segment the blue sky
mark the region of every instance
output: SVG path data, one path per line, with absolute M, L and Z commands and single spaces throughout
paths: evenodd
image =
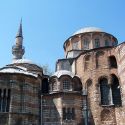
M 0 3 L 0 47 L 0 67 L 12 62 L 12 58 L 11 49 L 15 42 L 15 36 L 19 26 L 20 20 L 22 16 L 23 21 L 23 25 L 24 45 L 26 49 L 26 52 L 23 58 L 27 58 L 40 65 L 49 64 L 50 69 L 54 71 L 55 67 L 55 62 L 60 58 L 64 58 L 63 44 L 66 39 L 71 36 L 74 32 L 83 27 L 92 26 L 98 27 L 109 33 L 113 34 L 113 35 L 119 39 L 119 43 L 125 41 L 125 0 L 1 0 Z

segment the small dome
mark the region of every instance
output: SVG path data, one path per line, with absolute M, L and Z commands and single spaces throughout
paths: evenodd
M 4 67 L 0 69 L 0 73 L 7 73 L 14 74 L 12 73 L 23 74 L 28 75 L 36 77 L 38 76 L 36 73 L 28 72 L 26 68 L 17 66 L 7 66 L 5 67 Z
M 100 28 L 92 27 L 84 27 L 86 28 L 82 28 L 77 31 L 72 35 L 74 35 L 82 33 L 91 32 L 103 32 Z
M 59 78 L 64 75 L 67 75 L 72 77 L 72 79 L 75 75 L 71 72 L 66 70 L 60 70 L 56 72 L 51 76 L 57 76 L 55 77 Z
M 16 59 L 18 60 L 14 60 L 12 61 L 13 65 L 15 63 L 25 63 L 32 64 L 36 64 L 34 63 L 30 60 L 26 59 Z

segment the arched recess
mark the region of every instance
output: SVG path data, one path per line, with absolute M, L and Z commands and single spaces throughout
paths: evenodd
M 117 68 L 117 62 L 115 56 L 109 56 L 109 67 L 112 68 Z
M 96 68 L 100 68 L 101 67 L 105 64 L 104 61 L 105 61 L 104 58 L 104 52 L 102 51 L 98 51 L 96 54 Z
M 43 94 L 45 94 L 49 92 L 49 85 L 48 78 L 44 78 L 42 81 L 42 88 L 41 89 Z
M 53 78 L 52 80 L 51 78 L 50 85 L 50 91 L 57 91 L 57 87 L 58 89 L 57 84 L 57 80 L 56 79 L 58 78 Z
M 121 98 L 121 94 L 120 89 L 119 80 L 116 75 L 112 74 L 111 77 L 111 83 L 112 81 L 111 85 L 112 93 L 113 104 L 116 106 L 121 106 L 122 104 Z
M 111 97 L 110 92 L 110 86 L 108 84 L 108 79 L 104 77 L 102 77 L 102 79 L 101 77 L 99 81 L 100 87 L 101 101 L 101 105 L 109 105 L 110 103 L 110 99 L 111 101 L 110 97 L 111 99 L 110 95 Z
M 79 78 L 75 76 L 74 78 L 73 76 L 73 90 L 76 91 L 82 92 L 82 84 Z
M 86 55 L 84 59 L 85 61 L 84 66 L 84 70 L 87 70 L 91 68 L 91 56 L 90 55 Z

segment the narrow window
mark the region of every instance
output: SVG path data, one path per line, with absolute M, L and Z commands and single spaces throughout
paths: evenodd
M 96 38 L 95 41 L 95 48 L 101 47 L 100 46 L 100 42 L 98 38 Z
M 66 120 L 66 108 L 63 108 L 63 120 Z
M 73 41 L 72 48 L 75 50 L 79 49 L 78 48 L 78 41 L 74 42 Z
M 86 39 L 84 39 L 83 44 L 83 46 L 85 50 L 89 49 L 89 41 L 86 37 Z
M 106 38 L 105 42 L 105 46 L 109 46 L 109 42 Z
M 100 81 L 100 85 L 101 97 L 101 105 L 109 105 L 110 99 L 110 88 L 108 84 L 108 80 L 106 78 L 102 78 Z
M 2 112 L 5 112 L 6 110 L 6 90 L 5 88 L 3 92 L 3 96 L 2 107 Z
M 8 89 L 7 102 L 7 104 L 6 111 L 9 112 L 10 103 L 11 91 L 12 90 Z
M 75 120 L 75 110 L 76 109 L 72 108 L 72 114 L 70 115 L 72 115 L 71 119 L 74 120 Z
M 70 108 L 67 108 L 67 120 L 71 120 L 71 112 Z

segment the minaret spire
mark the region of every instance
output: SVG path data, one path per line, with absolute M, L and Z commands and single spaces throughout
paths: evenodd
M 20 23 L 20 24 L 16 37 L 23 37 L 22 30 L 22 17 Z
M 16 43 L 12 48 L 12 53 L 14 57 L 13 58 L 14 60 L 21 59 L 22 59 L 23 56 L 25 52 L 25 48 L 23 46 L 23 40 L 22 27 L 22 19 L 21 19 L 18 31 L 16 35 L 16 41 L 15 39 Z

